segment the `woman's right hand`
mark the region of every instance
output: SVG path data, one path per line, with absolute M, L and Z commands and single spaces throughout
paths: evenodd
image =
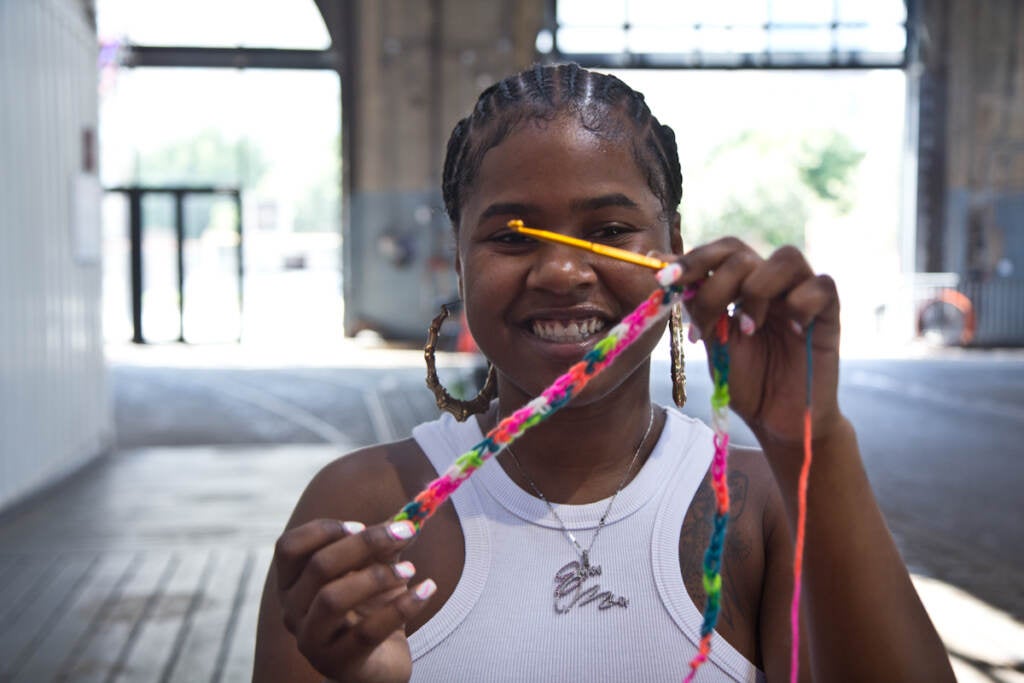
M 277 595 L 285 627 L 295 638 L 299 650 L 319 673 L 335 681 L 371 681 L 378 683 L 409 681 L 413 667 L 403 625 L 419 612 L 436 589 L 434 582 L 428 579 L 411 588 L 407 584 L 416 572 L 410 562 L 397 562 L 399 552 L 415 537 L 415 527 L 408 521 L 386 523 L 367 528 L 361 523 L 318 519 L 286 531 L 277 542 L 273 561 L 277 577 Z

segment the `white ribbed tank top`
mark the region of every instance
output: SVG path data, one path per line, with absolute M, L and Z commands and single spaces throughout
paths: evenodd
M 578 556 L 544 502 L 519 488 L 497 463 L 489 463 L 476 472 L 452 497 L 464 533 L 466 554 L 462 575 L 452 596 L 430 621 L 410 637 L 414 681 L 496 682 L 505 681 L 631 681 L 680 683 L 697 648 L 702 615 L 690 598 L 681 579 L 678 543 L 684 515 L 713 458 L 712 431 L 702 423 L 670 408 L 663 433 L 640 473 L 620 492 L 591 554 L 591 563 L 602 566 L 602 575 L 586 580 L 581 590 L 597 585 L 612 598 L 626 597 L 629 606 L 598 609 L 602 599 L 572 606 L 567 613 L 557 614 L 554 607 L 555 573 Z M 445 413 L 439 420 L 417 426 L 412 435 L 439 473 L 483 438 L 475 418 L 461 424 Z M 710 660 L 701 668 L 697 681 L 763 681 L 765 676 L 718 634 L 714 635 Z M 583 505 L 555 505 L 561 518 L 586 548 L 609 500 Z M 563 609 L 572 597 L 561 599 Z

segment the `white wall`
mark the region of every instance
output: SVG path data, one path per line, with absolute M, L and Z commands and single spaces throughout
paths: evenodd
M 83 129 L 97 130 L 97 43 L 86 0 L 0 0 L 0 509 L 68 473 L 110 447 L 113 439 L 111 412 L 101 340 L 99 263 L 78 260 L 73 236 L 72 181 L 82 170 Z M 86 214 L 98 218 L 98 200 L 86 204 Z

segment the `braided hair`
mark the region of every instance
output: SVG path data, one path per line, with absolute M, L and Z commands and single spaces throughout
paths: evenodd
M 555 65 L 538 65 L 492 85 L 481 93 L 471 114 L 457 123 L 448 142 L 443 172 L 442 189 L 446 210 L 454 228 L 458 230 L 464 198 L 472 186 L 486 152 L 501 143 L 522 121 L 536 119 L 551 120 L 565 113 L 574 114 L 586 129 L 596 133 L 616 136 L 626 134 L 632 139 L 634 156 L 652 191 L 659 200 L 666 218 L 675 214 L 682 197 L 682 178 L 674 132 L 654 117 L 641 94 L 616 77 L 587 70 L 574 63 Z M 632 135 L 623 131 L 626 121 L 633 127 Z

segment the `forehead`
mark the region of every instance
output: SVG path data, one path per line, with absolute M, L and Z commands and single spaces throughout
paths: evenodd
M 624 195 L 643 209 L 660 212 L 660 203 L 649 186 L 647 175 L 639 165 L 629 133 L 612 134 L 591 131 L 581 124 L 576 116 L 568 115 L 549 120 L 526 120 L 500 143 L 485 153 L 474 182 L 466 197 L 463 215 L 464 222 L 475 222 L 490 204 L 497 202 L 516 202 L 552 208 L 578 206 L 588 198 L 616 194 Z

